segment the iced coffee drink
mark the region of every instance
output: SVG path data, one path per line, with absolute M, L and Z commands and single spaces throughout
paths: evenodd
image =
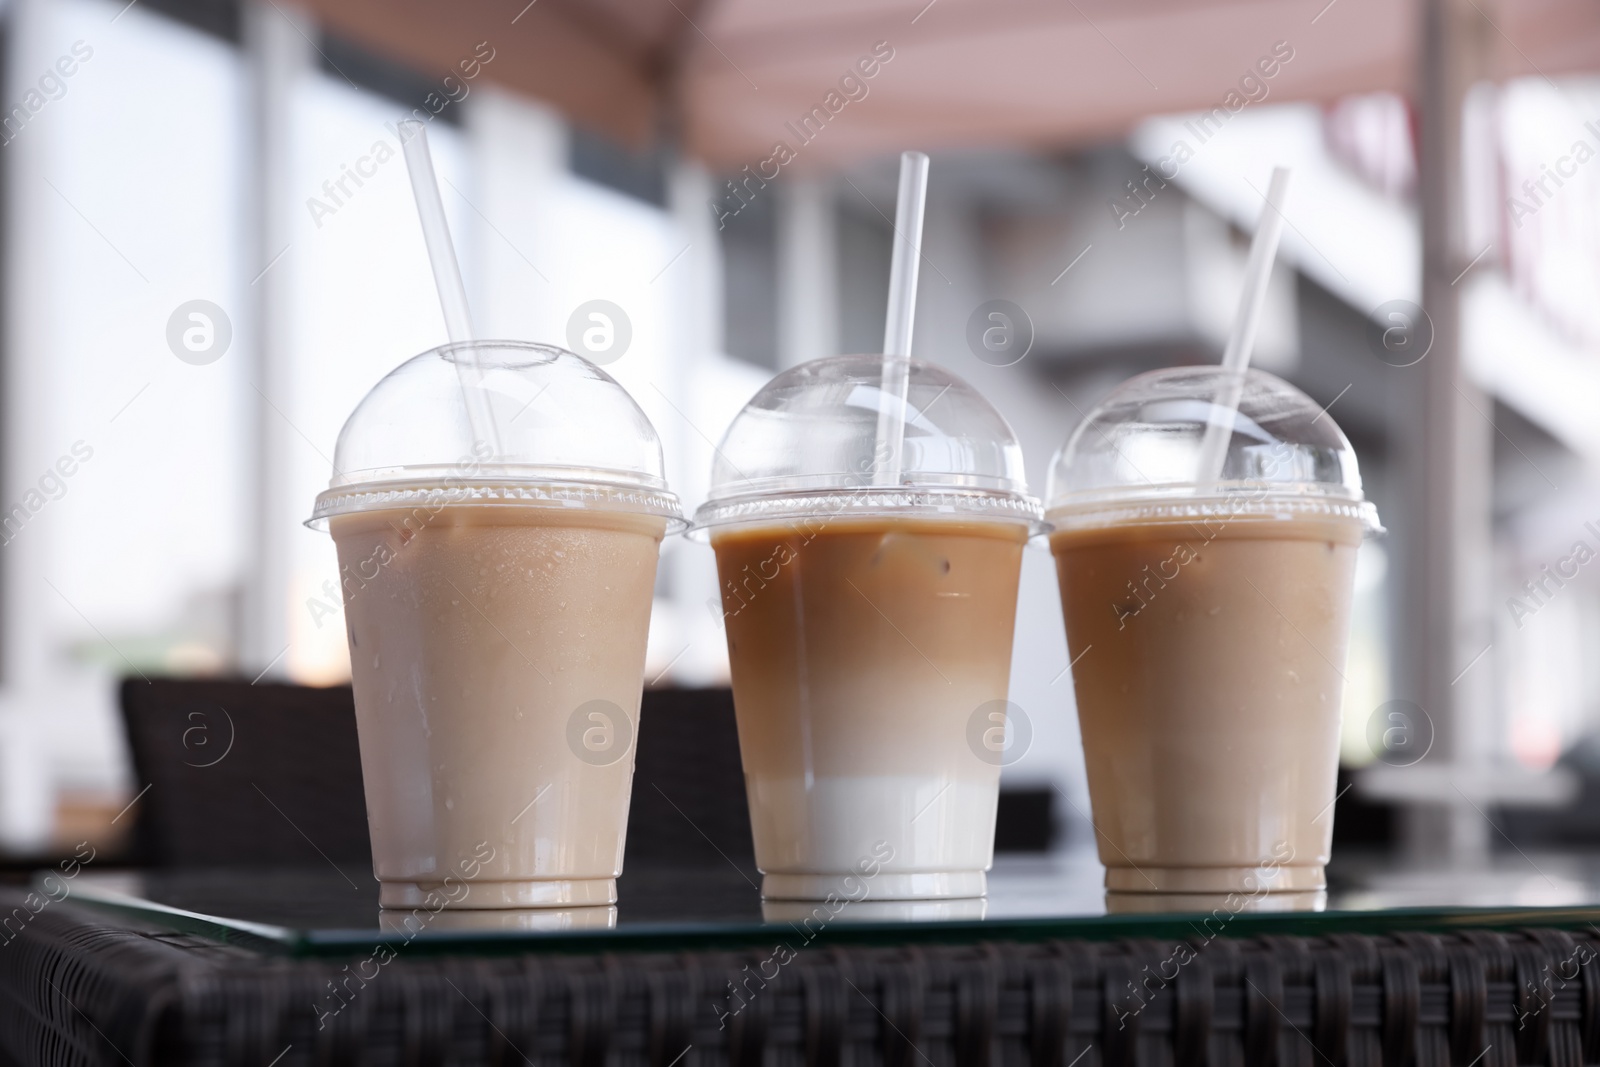
M 1246 893 L 1320 890 L 1331 844 L 1342 691 L 1357 549 L 1376 517 L 1362 498 L 1354 454 L 1336 426 L 1302 393 L 1262 372 L 1249 372 L 1225 476 L 1218 484 L 1196 483 L 1183 446 L 1201 438 L 1216 370 L 1159 371 L 1127 382 L 1087 418 L 1057 459 L 1051 493 L 1052 549 L 1057 565 L 1095 825 L 1109 890 L 1134 893 Z
M 1006 697 L 1025 526 L 1011 524 L 842 519 L 806 527 L 753 527 L 712 535 L 720 574 L 725 575 L 723 601 L 758 867 L 766 874 L 768 896 L 783 896 L 790 878 L 850 869 L 880 841 L 890 842 L 910 866 L 953 880 L 952 872 L 966 872 L 973 889 L 951 895 L 978 895 L 983 887 L 971 875 L 989 867 L 1000 764 L 974 758 L 966 736 L 972 710 Z
M 575 760 L 566 740 L 571 712 L 596 701 L 606 729 L 632 735 L 640 702 L 640 682 L 659 547 L 667 523 L 659 516 L 527 508 L 446 507 L 412 530 L 407 512 L 377 511 L 335 518 L 330 524 L 344 572 L 353 573 L 365 559 L 391 558 L 346 604 L 347 624 L 362 750 L 374 859 L 386 906 L 414 905 L 442 879 L 438 856 L 470 855 L 482 840 L 495 850 L 470 886 L 480 905 L 502 898 L 509 905 L 532 893 L 548 899 L 520 903 L 610 903 L 622 857 L 632 773 L 632 752 L 612 762 Z M 533 883 L 516 875 L 546 841 L 566 841 L 563 878 Z
M 420 355 L 375 387 L 341 433 L 334 485 L 319 498 L 317 518 L 326 519 L 338 550 L 374 862 L 383 907 L 527 908 L 610 904 L 621 868 L 648 626 L 660 541 L 676 520 L 675 504 L 660 483 L 660 448 L 632 400 L 598 369 L 559 349 L 487 341 L 476 346 L 509 415 L 530 397 L 549 397 L 549 409 L 506 420 L 496 454 L 486 455 L 445 400 L 459 393 L 446 349 Z M 414 420 L 401 433 L 397 412 Z M 427 463 L 428 454 L 462 461 Z
M 891 485 L 875 475 L 875 408 L 859 404 L 858 384 L 881 380 L 881 357 L 850 357 L 810 363 L 780 376 L 750 402 L 723 441 L 711 500 L 696 519 L 715 549 L 757 863 L 768 899 L 901 899 L 982 896 L 992 855 L 1000 759 L 971 739 L 973 716 L 1006 700 L 1021 557 L 1033 521 L 1014 441 L 1001 418 L 961 381 L 924 364 L 911 363 L 906 466 Z

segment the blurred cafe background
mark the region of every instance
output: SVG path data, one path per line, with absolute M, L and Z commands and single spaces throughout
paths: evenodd
M 212 676 L 336 685 L 350 677 L 332 542 L 304 526 L 345 415 L 380 375 L 444 338 L 395 123 L 425 117 L 481 334 L 557 342 L 604 363 L 661 431 L 672 485 L 691 509 L 704 495 L 713 445 L 738 407 L 775 371 L 820 356 L 880 347 L 898 152 L 915 147 L 933 155 L 915 353 L 970 380 L 1012 420 L 1038 491 L 1052 454 L 1095 401 L 1135 372 L 1218 360 L 1271 167 L 1296 173 L 1255 362 L 1305 389 L 1350 436 L 1389 534 L 1364 546 L 1346 692 L 1337 851 L 1388 848 L 1419 862 L 1471 865 L 1515 849 L 1600 843 L 1600 443 L 1600 9 L 1578 0 L 992 0 L 458 0 L 13 0 L 0 6 L 3 334 L 0 373 L 0 851 L 20 862 L 90 839 L 113 845 L 138 810 L 115 694 L 123 677 Z M 1031 551 L 1025 565 L 1010 694 L 1030 737 L 1005 770 L 1007 788 L 1043 798 L 1056 851 L 1089 850 L 1092 834 L 1058 594 L 1048 552 Z M 650 636 L 649 686 L 724 685 L 728 669 L 710 549 L 675 538 L 665 546 Z M 1544 879 L 1528 892 L 1558 898 L 1565 883 Z

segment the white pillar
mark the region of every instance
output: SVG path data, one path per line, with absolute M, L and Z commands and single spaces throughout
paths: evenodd
M 831 181 L 798 176 L 777 185 L 777 230 L 778 346 L 779 366 L 786 368 L 814 359 L 840 354 L 836 203 Z
M 4 417 L 3 508 L 19 500 L 56 457 L 49 450 L 55 445 L 48 400 L 53 385 L 49 362 L 51 329 L 41 310 L 49 307 L 50 272 L 38 266 L 50 259 L 50 210 L 40 210 L 54 194 L 46 183 L 49 139 L 37 136 L 19 136 L 5 148 L 7 216 L 6 223 Z M 56 636 L 43 620 L 58 614 L 59 597 L 47 582 L 50 548 L 47 538 L 17 536 L 0 550 L 0 591 L 3 595 L 3 631 L 0 635 L 0 675 L 9 694 L 40 692 L 51 680 Z M 51 4 L 44 0 L 17 0 L 9 12 L 6 100 L 21 100 L 50 52 Z
M 0 674 L 4 697 L 0 712 L 0 847 L 16 851 L 43 849 L 51 832 L 56 798 L 44 716 L 65 710 L 52 707 L 50 689 L 61 673 L 55 650 L 60 635 L 46 621 L 61 614 L 61 600 L 46 578 L 52 554 L 47 538 L 17 535 L 0 549 Z M 50 259 L 50 211 L 40 209 L 47 196 L 48 138 L 16 137 L 2 156 L 6 171 L 3 468 L 0 510 L 9 509 L 56 459 L 48 399 L 55 384 L 50 371 L 51 329 L 42 309 L 48 308 L 51 272 L 39 266 Z M 10 9 L 5 99 L 21 100 L 51 53 L 51 4 L 44 0 L 16 0 Z
M 1475 0 L 1427 0 L 1422 9 L 1420 76 L 1421 133 L 1419 167 L 1423 257 L 1423 306 L 1433 325 L 1433 347 L 1416 369 L 1423 379 L 1417 448 L 1408 449 L 1412 499 L 1420 502 L 1421 516 L 1409 545 L 1409 579 L 1403 632 L 1416 636 L 1413 674 L 1404 682 L 1433 721 L 1436 737 L 1430 760 L 1450 764 L 1457 775 L 1481 774 L 1494 759 L 1492 657 L 1483 655 L 1492 638 L 1491 494 L 1493 428 L 1484 417 L 1493 405 L 1464 374 L 1461 354 L 1460 291 L 1454 284 L 1473 255 L 1464 248 L 1462 121 L 1467 91 L 1486 74 L 1491 27 Z M 1494 830 L 1483 813 L 1453 790 L 1428 806 L 1411 808 L 1402 827 L 1405 846 L 1413 856 L 1444 853 L 1459 863 L 1486 859 Z
M 690 246 L 684 261 L 685 271 L 677 272 L 679 289 L 685 300 L 680 331 L 682 342 L 681 354 L 689 360 L 724 351 L 724 305 L 723 264 L 719 231 L 710 205 L 719 198 L 710 174 L 698 162 L 681 160 L 672 167 L 668 182 L 668 208 Z
M 565 177 L 569 149 L 567 125 L 558 113 L 538 101 L 488 84 L 480 84 L 466 101 L 464 112 L 474 162 L 471 194 L 476 210 L 463 213 L 474 233 L 463 244 L 476 253 L 463 261 L 475 322 L 481 337 L 565 342 L 564 310 L 556 305 L 553 281 L 562 265 L 553 254 L 550 236 L 551 189 Z
M 710 204 L 718 198 L 713 180 L 701 164 L 680 159 L 669 174 L 667 207 L 688 247 L 682 262 L 668 276 L 674 286 L 674 306 L 678 308 L 670 379 L 656 382 L 677 410 L 656 424 L 669 459 L 668 473 L 674 489 L 690 508 L 704 498 L 710 475 L 710 442 L 716 442 L 726 427 L 705 416 L 701 396 L 689 387 L 697 381 L 703 390 L 715 372 L 711 365 L 724 357 L 724 267 L 720 234 Z M 676 658 L 669 678 L 679 684 L 698 685 L 725 681 L 726 664 L 725 637 L 709 604 L 718 590 L 714 557 L 708 546 L 672 537 L 663 548 L 663 584 L 675 632 L 661 652 L 668 659 Z
M 303 516 L 303 503 L 290 499 L 289 468 L 293 431 L 261 396 L 281 409 L 288 408 L 290 361 L 287 349 L 292 298 L 289 263 L 273 260 L 291 245 L 294 195 L 291 188 L 293 89 L 311 69 L 313 24 L 296 8 L 264 0 L 253 0 L 242 7 L 242 32 L 248 72 L 247 165 L 242 172 L 252 177 L 245 200 L 249 236 L 245 264 L 251 283 L 250 327 L 254 342 L 250 347 L 252 475 L 246 527 L 252 540 L 245 567 L 240 667 L 251 678 L 263 671 L 281 675 L 289 640 L 290 540 Z

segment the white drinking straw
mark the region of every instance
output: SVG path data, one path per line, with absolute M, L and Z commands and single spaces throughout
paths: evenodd
M 469 344 L 474 337 L 467 297 L 449 229 L 423 123 L 414 119 L 400 122 L 399 130 L 416 203 L 450 342 L 469 345 L 458 353 L 455 362 L 466 402 L 469 420 L 475 441 L 488 443 L 498 457 L 501 453 L 500 440 L 488 395 L 482 384 L 483 373 L 477 350 Z
M 1247 261 L 1244 287 L 1222 361 L 1222 386 L 1214 399 L 1199 454 L 1197 484 L 1210 487 L 1220 480 L 1260 319 L 1284 221 L 1283 211 L 1291 170 L 1278 166 L 1274 170 Z
M 902 153 L 883 349 L 882 393 L 876 433 L 877 447 L 874 483 L 882 485 L 898 484 L 901 477 L 912 337 L 929 166 L 927 154 L 911 151 Z

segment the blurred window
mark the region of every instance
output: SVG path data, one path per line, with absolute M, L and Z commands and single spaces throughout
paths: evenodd
M 1416 181 L 1415 120 L 1409 102 L 1398 93 L 1380 92 L 1342 97 L 1328 107 L 1324 119 L 1324 131 L 1330 153 L 1375 189 L 1393 198 L 1409 197 L 1414 193 Z
M 40 65 L 40 82 L 69 55 L 77 72 L 59 79 L 58 95 L 15 136 L 22 154 L 11 171 L 20 195 L 41 212 L 28 244 L 36 274 L 24 287 L 40 301 L 27 348 L 8 357 L 41 364 L 29 374 L 43 403 L 28 428 L 41 478 L 59 457 L 78 456 L 79 470 L 46 496 L 59 495 L 16 535 L 44 542 L 46 576 L 61 595 L 37 607 L 61 651 L 124 673 L 129 663 L 147 670 L 217 668 L 229 660 L 242 555 L 248 341 L 243 313 L 249 283 L 237 252 L 245 243 L 240 209 L 242 72 L 235 48 L 213 35 L 134 8 L 108 26 L 106 5 L 68 0 L 46 6 L 35 41 L 58 43 L 21 61 Z M 169 340 L 175 322 L 178 329 L 232 335 L 225 356 L 200 365 L 179 358 Z M 215 322 L 188 318 L 179 309 L 201 299 L 222 309 Z M 126 91 L 129 85 L 164 86 L 159 101 Z
M 1495 153 L 1500 232 L 1487 237 L 1501 246 L 1515 288 L 1567 338 L 1592 350 L 1600 348 L 1600 303 L 1593 298 L 1600 286 L 1600 137 L 1589 117 L 1600 112 L 1600 80 L 1565 78 L 1559 87 L 1540 77 L 1512 81 L 1502 88 L 1490 120 Z

